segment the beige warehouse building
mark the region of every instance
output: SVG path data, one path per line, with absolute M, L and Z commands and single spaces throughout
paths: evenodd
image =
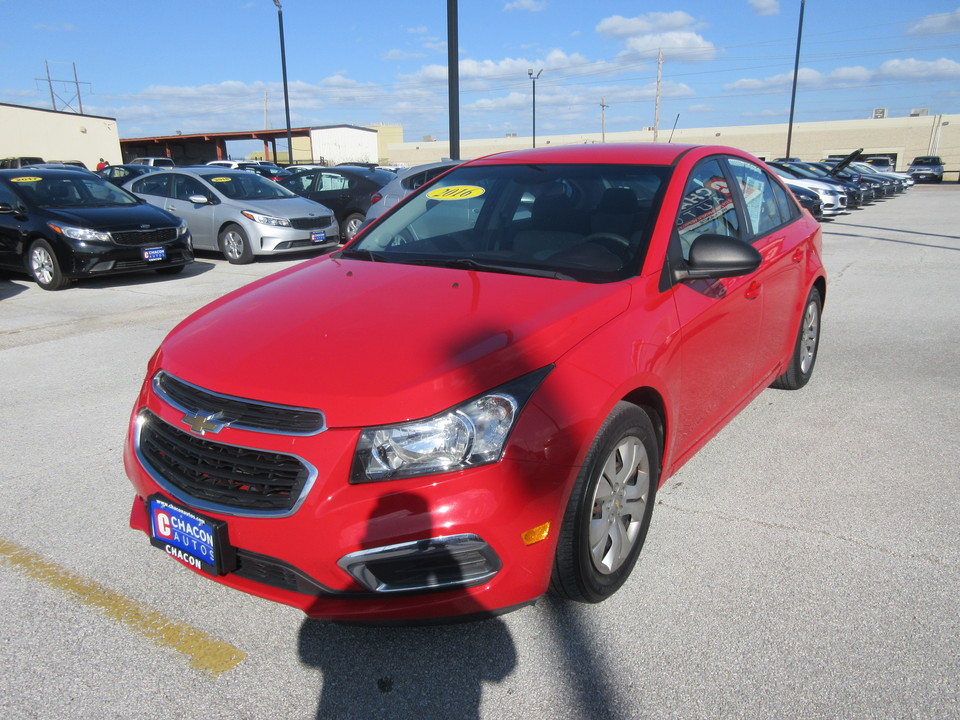
M 885 154 L 895 161 L 896 170 L 904 171 L 915 156 L 938 155 L 944 159 L 947 180 L 957 181 L 960 174 L 960 115 L 937 114 L 794 124 L 790 155 L 812 161 L 864 147 L 864 154 Z M 80 160 L 92 168 L 101 156 L 115 164 L 121 160 L 120 145 L 146 149 L 148 144 L 119 139 L 116 119 L 5 104 L 0 104 L 0 157 L 39 156 L 47 160 Z M 766 160 L 785 155 L 788 124 L 778 124 L 726 127 L 662 129 L 656 134 L 652 127 L 630 132 L 587 133 L 537 136 L 537 146 L 595 143 L 656 142 L 733 145 Z M 324 137 L 338 127 L 355 130 L 352 135 L 342 131 L 337 148 L 337 161 L 367 159 L 376 153 L 381 164 L 411 166 L 450 157 L 449 142 L 431 139 L 405 143 L 400 125 L 375 125 L 362 128 L 351 126 L 330 126 L 302 129 L 304 138 L 294 137 L 294 161 L 309 162 L 318 149 L 310 147 L 308 137 Z M 533 146 L 530 135 L 460 141 L 460 157 L 466 159 Z M 206 159 L 217 157 L 216 142 L 254 135 L 238 131 L 191 136 L 191 140 L 211 145 L 197 150 Z M 149 139 L 149 154 L 169 154 L 170 146 L 186 142 L 186 135 Z M 368 135 L 376 130 L 375 147 Z M 354 142 L 356 147 L 340 146 Z
M 816 161 L 831 155 L 847 153 L 864 147 L 864 154 L 890 155 L 898 171 L 904 171 L 914 157 L 922 155 L 939 155 L 944 161 L 947 172 L 946 179 L 956 181 L 960 172 L 960 115 L 926 115 L 909 117 L 804 123 L 794 123 L 791 141 L 791 155 L 809 161 Z M 596 143 L 645 142 L 669 142 L 689 144 L 719 144 L 737 147 L 766 160 L 785 155 L 788 125 L 784 124 L 661 130 L 656 135 L 651 128 L 631 132 L 554 135 L 537 136 L 537 146 Z M 389 163 L 409 166 L 438 160 L 449 156 L 449 142 L 426 139 L 419 142 L 392 142 L 382 153 Z M 464 160 L 495 153 L 532 147 L 532 137 L 510 137 L 460 141 L 460 155 Z

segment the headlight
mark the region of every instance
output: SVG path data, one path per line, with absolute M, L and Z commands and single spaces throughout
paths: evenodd
M 188 230 L 188 226 L 186 220 L 181 220 L 177 228 L 177 237 L 181 237 L 185 235 Z
M 260 214 L 250 211 L 244 210 L 241 214 L 250 219 L 256 222 L 267 225 L 275 226 L 290 227 L 291 225 L 289 219 L 270 216 Z
M 87 242 L 103 242 L 107 243 L 112 242 L 112 238 L 110 234 L 106 232 L 96 231 L 88 228 L 84 228 L 48 222 L 48 226 L 57 232 L 71 239 Z
M 456 471 L 496 462 L 501 458 L 507 440 L 523 407 L 536 388 L 553 367 L 549 366 L 528 374 L 432 417 L 395 425 L 366 428 L 360 434 L 350 479 L 353 484 L 397 479 Z

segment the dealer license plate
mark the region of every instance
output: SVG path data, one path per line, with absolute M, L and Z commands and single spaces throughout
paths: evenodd
M 226 541 L 226 523 L 212 519 L 170 501 L 160 495 L 153 495 L 148 498 L 148 512 L 150 523 L 150 543 L 188 565 L 212 575 L 220 575 L 232 569 L 234 553 Z
M 142 251 L 144 259 L 149 262 L 162 260 L 166 259 L 165 248 L 161 247 L 157 248 L 147 248 Z
M 326 240 L 326 236 L 325 231 L 312 231 L 311 234 L 311 239 L 310 237 L 312 243 L 321 243 Z

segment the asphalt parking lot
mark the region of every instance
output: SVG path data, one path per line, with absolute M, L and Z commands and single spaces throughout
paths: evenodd
M 239 267 L 206 255 L 177 278 L 138 276 L 77 285 L 63 292 L 44 292 L 25 279 L 0 275 L 0 424 L 3 440 L 0 491 L 0 717 L 9 718 L 792 718 L 957 718 L 960 706 L 960 412 L 960 294 L 960 184 L 927 185 L 823 224 L 829 282 L 818 365 L 812 383 L 797 393 L 767 390 L 668 482 L 659 495 L 648 540 L 634 575 L 617 595 L 599 606 L 564 605 L 548 599 L 495 620 L 430 628 L 363 628 L 306 621 L 299 612 L 233 591 L 200 578 L 150 547 L 144 536 L 126 527 L 133 492 L 120 462 L 126 423 L 148 360 L 165 333 L 189 312 L 230 290 L 303 259 L 270 260 Z

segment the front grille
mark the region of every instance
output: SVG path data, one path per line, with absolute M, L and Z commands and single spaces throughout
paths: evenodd
M 282 514 L 294 511 L 314 476 L 311 468 L 295 456 L 213 442 L 180 430 L 168 424 L 146 409 L 141 415 L 138 448 L 141 459 L 158 480 L 194 500 L 200 509 L 214 509 L 219 506 L 257 513 Z
M 290 221 L 292 227 L 299 230 L 309 230 L 325 228 L 331 226 L 332 216 L 321 216 L 316 217 L 291 218 Z
M 185 412 L 210 417 L 216 415 L 216 422 L 235 428 L 270 433 L 302 436 L 317 434 L 325 429 L 325 419 L 322 412 L 312 409 L 276 405 L 215 393 L 186 382 L 161 370 L 153 379 L 154 390 L 171 405 Z
M 160 229 L 131 231 L 115 231 L 110 233 L 114 241 L 119 245 L 136 246 L 157 245 L 172 241 L 177 238 L 177 228 L 164 228 Z

